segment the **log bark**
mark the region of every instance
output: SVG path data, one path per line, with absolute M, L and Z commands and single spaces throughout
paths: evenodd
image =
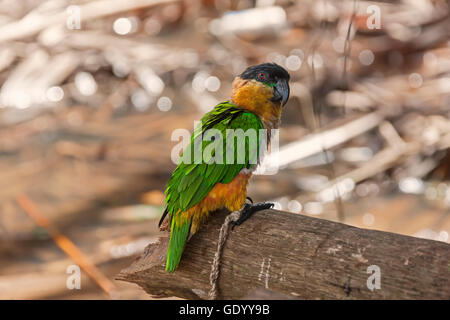
M 219 282 L 219 299 L 239 299 L 245 297 L 249 292 L 261 288 L 302 299 L 450 299 L 450 244 L 380 231 L 362 229 L 335 222 L 274 210 L 265 210 L 255 214 L 242 225 L 230 232 L 222 254 Z M 215 214 L 187 244 L 179 267 L 172 275 L 164 271 L 165 257 L 168 241 L 167 235 L 149 245 L 143 255 L 129 267 L 121 271 L 116 279 L 136 283 L 148 293 L 157 297 L 168 297 L 173 296 L 190 299 L 206 299 L 210 287 L 209 278 L 212 261 L 217 248 L 219 231 L 227 212 L 220 212 Z M 376 271 L 368 271 L 368 267 L 375 265 L 380 269 L 380 289 L 374 288 Z

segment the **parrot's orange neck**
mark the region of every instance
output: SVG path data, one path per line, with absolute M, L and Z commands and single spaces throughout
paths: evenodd
M 231 102 L 238 106 L 255 114 L 260 118 L 265 128 L 270 129 L 278 128 L 280 121 L 282 108 L 280 102 L 276 103 L 270 101 L 273 95 L 273 89 L 270 87 L 260 82 L 253 80 L 243 79 L 239 77 L 236 77 L 232 85 Z

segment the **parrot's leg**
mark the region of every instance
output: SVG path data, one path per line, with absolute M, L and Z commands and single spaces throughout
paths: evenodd
M 252 205 L 254 203 L 252 199 L 251 198 L 247 196 L 246 199 L 250 201 Z
M 253 204 L 246 203 L 242 209 L 241 212 L 240 217 L 236 221 L 232 223 L 232 231 L 236 225 L 238 226 L 251 217 L 254 213 L 262 210 L 269 209 L 274 207 L 274 203 L 262 202 L 261 203 Z

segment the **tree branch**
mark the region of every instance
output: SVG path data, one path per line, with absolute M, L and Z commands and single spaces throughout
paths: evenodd
M 257 213 L 242 225 L 230 232 L 223 251 L 219 281 L 219 299 L 240 299 L 256 288 L 265 288 L 282 294 L 304 299 L 450 299 L 450 244 L 385 232 L 362 229 L 338 223 L 306 216 L 273 210 L 266 210 Z M 210 288 L 209 277 L 212 261 L 217 245 L 219 230 L 227 213 L 221 212 L 212 216 L 208 222 L 187 244 L 179 267 L 172 275 L 164 271 L 168 237 L 164 236 L 156 243 L 150 244 L 143 255 L 129 267 L 118 274 L 117 279 L 136 283 L 153 296 L 164 297 L 174 296 L 191 299 L 205 299 Z M 380 268 L 380 289 L 368 290 L 368 278 L 372 276 L 367 270 L 373 264 Z

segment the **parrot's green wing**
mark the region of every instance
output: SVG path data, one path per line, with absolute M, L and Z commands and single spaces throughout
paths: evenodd
M 206 196 L 216 183 L 228 183 L 244 168 L 249 169 L 254 166 L 258 157 L 260 141 L 259 132 L 263 127 L 259 118 L 254 114 L 238 108 L 233 104 L 226 102 L 217 106 L 203 117 L 201 121 L 201 127 L 196 128 L 191 138 L 191 142 L 186 149 L 180 159 L 190 150 L 191 157 L 185 157 L 188 161 L 179 163 L 167 184 L 166 194 L 167 212 L 172 215 L 179 211 L 184 212 L 199 202 Z M 246 136 L 245 150 L 241 148 L 239 137 L 233 140 L 234 154 L 227 158 L 227 140 L 233 138 L 230 134 L 235 133 L 240 129 L 244 132 L 254 131 L 256 136 L 256 142 L 248 143 L 250 137 Z M 210 138 L 218 133 L 222 136 L 223 152 L 222 157 L 215 154 L 212 143 L 219 144 L 218 140 Z M 222 159 L 221 163 L 204 163 L 211 159 L 210 155 L 217 156 L 215 160 Z M 201 159 L 197 162 L 195 154 L 200 154 Z M 206 152 L 207 146 L 212 152 Z M 245 152 L 244 157 L 241 151 Z
M 189 232 L 191 221 L 185 221 L 180 213 L 184 212 L 198 203 L 209 193 L 216 183 L 228 183 L 244 168 L 250 169 L 257 164 L 260 148 L 260 130 L 263 126 L 259 118 L 254 114 L 244 110 L 229 102 L 225 102 L 218 105 L 201 119 L 201 125 L 195 129 L 190 143 L 179 160 L 183 161 L 176 168 L 168 182 L 165 194 L 167 207 L 166 211 L 171 217 L 171 235 L 167 257 L 166 270 L 174 271 L 178 264 Z

